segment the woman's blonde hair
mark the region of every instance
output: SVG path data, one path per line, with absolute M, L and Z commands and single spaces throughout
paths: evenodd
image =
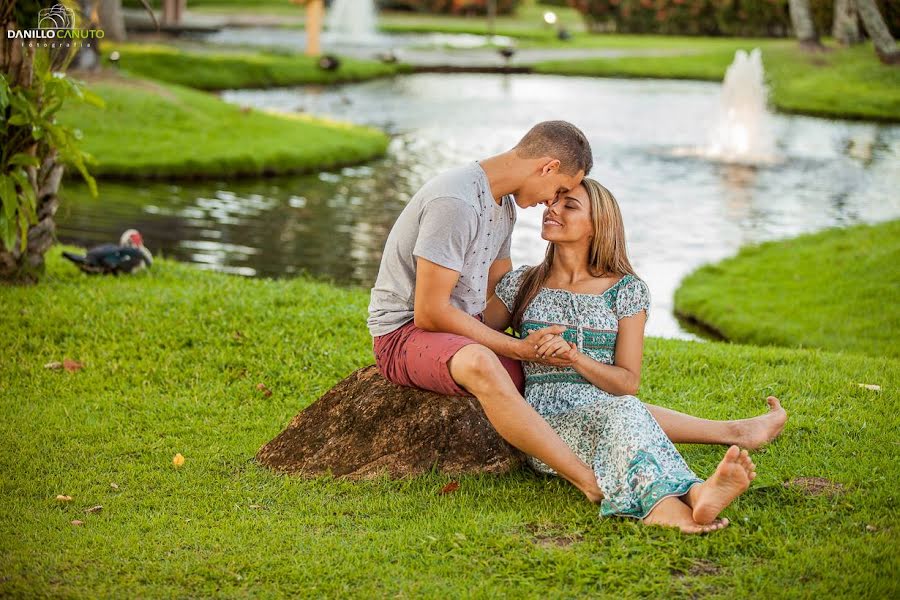
M 627 255 L 624 227 L 618 203 L 610 191 L 594 179 L 584 178 L 581 185 L 585 187 L 590 201 L 591 216 L 593 231 L 588 257 L 588 269 L 593 277 L 635 274 Z M 512 312 L 512 328 L 520 332 L 524 312 L 541 288 L 549 275 L 555 254 L 555 244 L 551 242 L 548 246 L 544 261 L 540 264 L 529 268 L 523 274 Z

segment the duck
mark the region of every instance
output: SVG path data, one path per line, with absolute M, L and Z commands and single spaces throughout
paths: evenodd
M 135 229 L 128 229 L 121 236 L 118 245 L 112 244 L 105 244 L 90 248 L 84 256 L 68 252 L 62 252 L 63 256 L 78 266 L 83 272 L 91 274 L 107 274 L 132 273 L 152 266 L 152 255 L 144 245 L 142 235 Z

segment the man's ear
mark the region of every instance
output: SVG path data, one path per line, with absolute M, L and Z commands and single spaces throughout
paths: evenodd
M 559 159 L 549 159 L 544 165 L 541 172 L 542 175 L 549 175 L 555 174 L 559 173 L 560 163 Z

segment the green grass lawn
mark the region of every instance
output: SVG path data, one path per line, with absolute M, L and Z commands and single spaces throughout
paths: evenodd
M 383 154 L 387 149 L 388 137 L 377 130 L 301 115 L 281 116 L 227 104 L 213 95 L 176 85 L 129 77 L 109 76 L 90 82 L 91 89 L 105 100 L 105 108 L 69 104 L 61 112 L 62 121 L 83 131 L 83 148 L 98 160 L 90 170 L 96 176 L 133 178 L 172 177 L 236 176 L 308 171 L 361 162 Z
M 667 38 L 660 36 L 593 36 L 597 47 L 624 49 L 639 47 L 685 53 L 668 56 L 600 58 L 540 62 L 535 67 L 536 72 L 588 76 L 670 78 L 721 81 L 737 49 L 761 48 L 773 106 L 782 111 L 830 117 L 891 121 L 900 121 L 900 69 L 879 64 L 869 44 L 847 49 L 832 48 L 829 52 L 811 54 L 800 50 L 795 42 L 787 40 L 744 40 L 737 38 Z
M 308 84 L 329 84 L 365 80 L 410 71 L 408 66 L 347 58 L 341 58 L 340 68 L 332 72 L 318 68 L 316 58 L 299 55 L 284 55 L 256 52 L 186 52 L 170 46 L 151 44 L 104 44 L 106 63 L 112 50 L 120 52 L 119 68 L 135 75 L 206 90 L 254 88 Z
M 760 472 L 750 491 L 725 512 L 734 524 L 708 537 L 689 537 L 622 519 L 603 520 L 574 486 L 524 470 L 507 476 L 465 476 L 452 494 L 436 493 L 452 478 L 435 473 L 412 480 L 353 482 L 280 476 L 259 467 L 250 459 L 302 409 L 350 372 L 373 361 L 365 320 L 368 293 L 307 280 L 251 280 L 200 271 L 188 265 L 158 259 L 150 273 L 114 278 L 88 278 L 60 260 L 58 247 L 51 251 L 47 277 L 38 287 L 0 287 L 0 328 L 4 333 L 4 358 L 0 363 L 0 469 L 0 594 L 5 596 L 122 597 L 263 597 L 267 596 L 388 597 L 473 597 L 696 596 L 726 598 L 811 597 L 892 597 L 900 593 L 896 446 L 900 430 L 896 390 L 900 380 L 900 360 L 825 352 L 648 339 L 641 398 L 715 419 L 759 414 L 766 394 L 779 395 L 791 415 L 782 437 L 753 456 Z M 710 474 L 724 449 L 683 445 L 686 460 L 702 475 Z M 824 477 L 843 487 L 836 495 L 813 495 L 782 484 L 799 477 Z M 44 364 L 69 358 L 85 365 L 73 373 L 45 369 Z M 186 457 L 180 470 L 171 465 L 176 452 Z M 268 399 L 256 387 L 260 382 L 275 392 Z M 57 494 L 72 496 L 70 504 L 56 503 Z M 858 383 L 879 384 L 881 392 L 862 388 Z
M 900 358 L 900 219 L 874 226 L 866 225 L 830 230 L 789 240 L 772 242 L 744 248 L 733 258 L 700 268 L 685 279 L 675 294 L 675 311 L 715 329 L 731 340 L 752 344 L 818 348 Z

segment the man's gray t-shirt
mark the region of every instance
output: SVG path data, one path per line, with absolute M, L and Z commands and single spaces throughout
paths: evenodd
M 501 206 L 494 201 L 486 173 L 477 161 L 445 172 L 426 182 L 400 214 L 387 239 L 375 284 L 371 292 L 367 325 L 372 336 L 384 335 L 399 328 L 413 319 L 417 256 L 460 273 L 459 279 L 451 294 L 450 301 L 452 305 L 471 315 L 479 314 L 486 306 L 489 267 L 495 260 L 509 257 L 512 231 L 516 220 L 515 204 L 512 196 L 503 196 Z

